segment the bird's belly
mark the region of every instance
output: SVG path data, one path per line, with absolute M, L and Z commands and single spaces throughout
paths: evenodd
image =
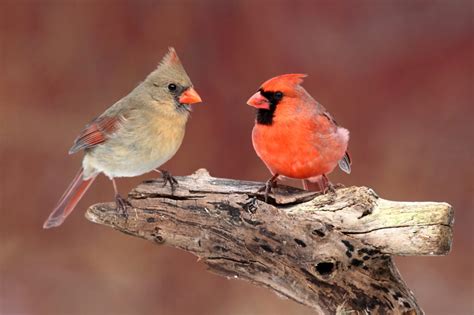
M 332 172 L 346 151 L 347 145 L 346 139 L 341 138 L 338 132 L 326 138 L 320 143 L 309 137 L 303 137 L 286 133 L 284 134 L 269 129 L 262 132 L 254 130 L 253 137 L 253 143 L 257 154 L 262 160 L 273 174 L 279 174 L 291 178 L 305 179 Z
M 279 154 L 271 153 L 274 151 L 271 149 L 262 149 L 258 151 L 258 154 L 273 174 L 279 174 L 291 178 L 295 178 L 302 179 L 317 176 L 331 172 L 337 164 L 337 162 L 328 163 L 321 155 L 320 153 L 314 150 L 306 150 L 302 151 L 298 154 L 292 154 L 291 150 Z
M 170 154 L 159 158 L 153 159 L 149 159 L 131 158 L 124 162 L 122 161 L 117 162 L 113 167 L 108 166 L 102 167 L 102 171 L 106 176 L 111 177 L 132 177 L 141 175 L 149 172 L 159 167 L 168 161 L 174 154 Z
M 119 177 L 131 177 L 138 176 L 151 171 L 159 167 L 173 157 L 179 148 L 181 144 L 184 133 L 170 139 L 162 136 L 158 136 L 145 141 L 129 141 L 122 139 L 115 144 L 112 140 L 106 144 L 98 146 L 92 151 L 86 153 L 83 162 L 84 169 L 91 168 L 103 173 L 110 178 Z

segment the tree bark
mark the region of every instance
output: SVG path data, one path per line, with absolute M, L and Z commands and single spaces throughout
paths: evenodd
M 257 191 L 264 183 L 215 178 L 202 169 L 190 176 L 177 178 L 180 184 L 173 194 L 168 186 L 164 187 L 162 180 L 147 181 L 129 193 L 128 218 L 116 211 L 114 203 L 97 204 L 89 208 L 85 216 L 93 222 L 111 227 L 128 234 L 188 251 L 199 257 L 214 272 L 227 277 L 245 279 L 312 308 L 319 314 L 423 314 L 413 294 L 403 281 L 390 255 L 446 255 L 451 248 L 453 213 L 449 204 L 430 202 L 395 202 L 379 198 L 373 190 L 365 187 L 338 188 L 335 192 L 322 195 L 285 186 L 278 186 L 271 195 L 269 203 L 263 201 L 262 194 Z

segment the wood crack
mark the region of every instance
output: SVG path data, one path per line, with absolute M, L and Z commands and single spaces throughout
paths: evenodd
M 450 225 L 441 223 L 435 223 L 431 224 L 420 224 L 404 225 L 400 225 L 381 227 L 372 229 L 364 231 L 343 231 L 344 234 L 349 235 L 366 234 L 377 231 L 392 229 L 409 228 L 416 226 L 417 227 L 421 227 L 438 226 L 436 227 L 443 226 L 448 228 L 452 227 Z
M 370 188 L 362 187 L 339 188 L 332 195 L 321 195 L 281 185 L 273 193 L 273 204 L 258 200 L 254 214 L 244 210 L 249 198 L 263 183 L 214 178 L 204 170 L 198 170 L 194 175 L 177 178 L 180 184 L 172 197 L 168 187 L 163 187 L 161 181 L 149 181 L 135 188 L 129 195 L 128 220 L 121 216 L 112 203 L 94 205 L 87 210 L 86 217 L 93 222 L 114 228 L 127 234 L 188 251 L 196 255 L 215 273 L 232 278 L 244 279 L 311 308 L 318 314 L 424 314 L 413 294 L 403 281 L 390 255 L 445 255 L 451 249 L 453 212 L 447 203 L 407 202 L 395 202 L 379 198 Z

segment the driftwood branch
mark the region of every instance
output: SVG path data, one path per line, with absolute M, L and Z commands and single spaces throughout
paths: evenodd
M 379 198 L 372 189 L 364 187 L 339 188 L 333 193 L 322 195 L 293 188 L 279 186 L 268 205 L 256 191 L 263 183 L 214 178 L 203 169 L 190 176 L 178 178 L 179 186 L 172 196 L 168 186 L 164 188 L 161 180 L 144 182 L 129 194 L 128 219 L 116 212 L 114 203 L 93 205 L 85 215 L 91 221 L 111 227 L 128 234 L 189 251 L 200 258 L 214 272 L 229 277 L 244 279 L 313 308 L 319 314 L 423 314 L 413 294 L 404 283 L 389 255 L 445 255 L 451 249 L 453 213 L 449 204 L 430 202 L 395 202 Z

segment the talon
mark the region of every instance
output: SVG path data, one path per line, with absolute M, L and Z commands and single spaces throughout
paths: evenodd
M 128 217 L 127 206 L 131 206 L 131 205 L 128 201 L 124 199 L 119 195 L 117 194 L 115 197 L 116 205 L 116 209 L 119 213 L 122 216 L 126 219 L 128 219 Z
M 335 186 L 331 183 L 330 182 L 327 188 L 327 192 L 334 193 L 336 192 Z
M 325 174 L 324 175 L 323 173 L 321 182 L 317 183 L 320 185 L 321 191 L 324 194 L 329 193 L 327 192 L 335 193 L 336 191 L 335 187 L 329 180 Z
M 255 213 L 258 208 L 257 201 L 257 197 L 253 196 L 255 197 L 249 197 L 250 200 L 243 205 L 244 210 L 247 212 L 252 214 Z
M 177 180 L 167 171 L 163 170 L 159 170 L 159 171 L 162 175 L 163 181 L 164 181 L 163 186 L 164 188 L 168 182 L 170 186 L 172 193 L 175 191 L 176 187 L 177 186 L 179 185 Z

